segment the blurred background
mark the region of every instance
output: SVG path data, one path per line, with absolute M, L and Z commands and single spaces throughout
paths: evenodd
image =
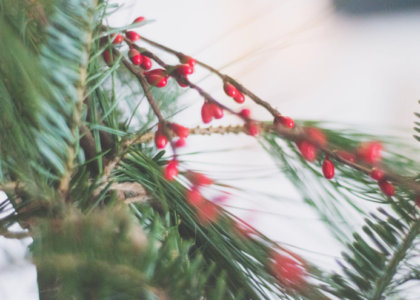
M 156 21 L 135 30 L 141 35 L 189 55 L 227 73 L 263 99 L 268 101 L 282 113 L 295 119 L 331 121 L 352 128 L 374 130 L 384 134 L 395 132 L 400 136 L 412 140 L 413 111 L 419 111 L 420 87 L 420 1 L 350 0 L 177 0 L 144 1 L 120 0 L 112 3 L 125 3 L 123 7 L 109 19 L 109 26 L 125 26 L 140 15 Z M 336 242 L 315 211 L 304 204 L 299 194 L 278 169 L 256 140 L 244 135 L 192 136 L 181 152 L 187 166 L 204 172 L 224 184 L 231 186 L 225 207 L 273 239 L 282 243 L 324 269 L 338 269 L 335 259 L 339 257 L 343 246 Z M 0 300 L 38 299 L 35 268 L 24 259 L 30 240 L 22 241 L 5 240 L 0 236 Z M 269 120 L 270 115 L 247 99 L 243 105 L 236 104 L 224 94 L 219 78 L 197 67 L 190 79 L 197 83 L 223 103 L 236 110 L 251 108 L 254 119 Z M 195 91 L 187 91 L 181 95 L 181 107 L 187 108 L 173 119 L 186 126 L 193 127 L 201 124 L 200 110 L 203 102 Z M 240 122 L 231 115 L 213 122 L 213 126 L 236 124 Z M 167 63 L 176 64 L 177 58 L 154 49 Z M 357 228 L 361 221 L 356 218 L 353 225 Z M 419 299 L 414 292 L 409 298 Z M 366 209 L 376 208 L 367 204 Z M 153 49 L 141 41 L 141 45 Z M 216 192 L 208 190 L 210 196 Z

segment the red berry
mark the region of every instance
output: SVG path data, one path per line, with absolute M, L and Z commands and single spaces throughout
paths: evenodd
M 167 78 L 157 74 L 150 74 L 152 75 L 146 76 L 146 78 L 147 82 L 151 85 L 160 88 L 166 86 L 167 82 Z
M 187 190 L 187 193 L 186 198 L 189 203 L 194 206 L 198 206 L 202 204 L 204 202 L 204 198 L 199 190 L 199 188 L 195 186 L 193 186 L 191 190 Z
M 158 130 L 155 135 L 155 144 L 158 149 L 162 149 L 165 148 L 168 142 L 168 141 L 165 135 L 161 134 Z
M 141 68 L 145 70 L 150 70 L 152 66 L 152 62 L 150 58 L 149 57 L 143 56 L 143 62 L 141 64 Z
M 136 18 L 133 23 L 139 23 L 145 20 L 145 17 L 141 17 L 143 16 Z
M 142 55 L 136 50 L 134 49 L 130 49 L 128 53 L 128 56 L 131 62 L 135 65 L 140 65 L 142 63 L 143 59 Z
M 252 122 L 247 122 L 245 125 L 246 133 L 251 136 L 257 136 L 260 132 L 259 126 L 256 124 Z
M 251 113 L 250 109 L 245 109 L 247 108 L 243 109 L 242 109 L 239 114 L 241 114 L 239 115 L 245 118 L 249 118 L 251 114 Z
M 301 141 L 297 143 L 297 146 L 303 157 L 307 160 L 311 162 L 315 161 L 317 154 L 317 149 L 310 143 L 306 141 Z
M 181 75 L 185 76 L 193 74 L 194 70 L 190 65 L 186 64 L 183 64 L 176 67 L 175 72 Z
M 342 150 L 338 150 L 337 153 L 340 157 L 350 162 L 354 163 L 355 161 L 355 155 L 353 155 L 353 154 Z
M 210 104 L 212 111 L 213 117 L 216 119 L 220 119 L 222 118 L 224 114 L 223 109 L 218 106 L 218 105 L 214 103 L 210 103 Z
M 199 207 L 198 212 L 198 216 L 200 220 L 203 224 L 207 224 L 212 223 L 216 221 L 219 215 L 219 210 L 218 206 L 213 203 L 209 201 L 207 201 Z
M 178 139 L 175 143 L 175 147 L 178 148 L 184 147 L 186 144 L 186 142 L 184 138 L 182 138 Z
M 116 35 L 116 36 L 112 43 L 115 44 L 120 44 L 124 41 L 124 37 L 121 35 L 120 34 Z M 111 37 L 111 39 L 114 38 L 115 34 L 112 34 Z
M 164 87 L 167 85 L 167 80 L 166 78 L 162 78 L 164 79 L 160 80 L 156 86 L 157 87 L 159 88 Z
M 191 66 L 192 67 L 194 67 L 196 64 L 196 60 L 190 57 L 191 56 L 186 56 L 184 55 L 180 60 L 182 64 L 187 64 Z
M 370 177 L 375 180 L 378 181 L 382 179 L 384 174 L 383 175 L 383 171 L 379 169 L 374 168 L 370 173 Z
M 170 161 L 164 171 L 164 176 L 166 180 L 171 181 L 175 179 L 179 172 L 178 169 L 178 163 L 175 159 Z
M 394 196 L 395 192 L 394 186 L 389 182 L 383 179 L 378 182 L 380 188 L 385 195 L 390 197 L 393 196 Z
M 279 115 L 275 117 L 274 121 L 274 125 L 281 125 L 288 128 L 293 128 L 295 124 L 294 123 L 293 119 L 292 119 L 289 117 L 284 116 L 280 115 Z
M 238 91 L 236 96 L 234 98 L 235 101 L 240 104 L 244 103 L 245 99 L 244 95 Z
M 189 172 L 187 175 L 187 178 L 195 185 L 200 185 L 198 186 L 204 185 L 209 185 L 213 184 L 214 181 L 211 179 L 200 173 L 193 172 Z
M 297 261 L 289 257 L 280 254 L 276 254 L 274 258 L 275 262 L 273 267 L 273 271 L 277 278 L 285 285 L 298 286 L 303 283 L 304 277 L 304 271 Z
M 322 168 L 323 173 L 325 178 L 327 179 L 331 179 L 334 177 L 335 171 L 334 164 L 327 158 L 326 158 L 323 163 Z
M 230 97 L 234 97 L 239 93 L 237 89 L 230 83 L 226 81 L 224 83 L 224 90 L 226 94 Z
M 327 139 L 323 132 L 316 128 L 308 127 L 310 128 L 305 128 L 307 135 L 317 142 L 320 146 L 325 147 L 327 143 Z
M 108 50 L 104 50 L 102 54 L 102 55 L 104 59 L 104 60 L 109 67 L 111 64 L 111 55 L 109 51 Z
M 133 31 L 127 31 L 126 33 L 126 37 L 132 41 L 133 42 L 134 42 L 140 39 L 142 37 L 139 34 Z
M 211 103 L 205 102 L 202 107 L 201 111 L 201 115 L 202 117 L 203 123 L 207 124 L 211 122 L 213 118 L 213 111 Z
M 374 163 L 380 160 L 382 147 L 381 143 L 377 142 L 366 142 L 368 143 L 363 143 L 359 146 L 357 151 L 359 156 L 366 162 L 369 163 Z
M 189 129 L 181 125 L 174 123 L 172 123 L 171 126 L 171 128 L 176 135 L 181 138 L 187 138 L 189 134 Z

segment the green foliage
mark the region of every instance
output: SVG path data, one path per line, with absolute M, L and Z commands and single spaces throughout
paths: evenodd
M 76 210 L 66 211 L 64 216 L 42 220 L 37 229 L 32 249 L 34 260 L 38 269 L 40 286 L 52 288 L 44 296 L 53 299 L 90 299 L 94 298 L 105 299 L 153 299 L 167 297 L 171 299 L 198 299 L 203 293 L 204 287 L 214 268 L 206 268 L 203 258 L 199 254 L 190 260 L 188 253 L 191 247 L 191 243 L 180 238 L 177 227 L 167 228 L 160 216 L 146 213 L 137 216 L 143 227 L 133 217 L 125 206 L 112 206 L 102 211 L 96 211 L 88 215 Z M 223 295 L 225 290 L 221 287 L 217 292 Z M 225 299 L 220 297 L 212 299 Z
M 101 37 L 136 26 L 144 26 L 145 22 L 103 32 L 101 23 L 119 7 L 104 1 L 85 0 L 27 1 L 4 0 L 0 2 L 0 39 L 7 42 L 0 45 L 0 182 L 17 182 L 7 193 L 15 211 L 10 210 L 8 201 L 0 203 L 0 213 L 7 215 L 0 222 L 1 233 L 10 234 L 9 227 L 18 221 L 23 227 L 29 223 L 34 240 L 31 250 L 37 269 L 42 299 L 270 299 L 326 299 L 324 291 L 342 299 L 378 299 L 398 295 L 400 285 L 420 278 L 418 265 L 410 259 L 418 253 L 414 245 L 420 226 L 412 200 L 415 194 L 399 186 L 397 196 L 388 199 L 380 193 L 376 182 L 355 170 L 336 163 L 336 178 L 328 182 L 321 174 L 322 157 L 312 164 L 304 160 L 293 143 L 282 139 L 273 133 L 268 133 L 261 139 L 261 143 L 300 192 L 306 203 L 316 210 L 338 239 L 348 245 L 348 254 L 344 253 L 343 275 L 329 276 L 305 262 L 307 279 L 300 289 L 287 287 L 272 272 L 272 252 L 284 250 L 268 238 L 248 227 L 250 234 L 241 230 L 242 222 L 219 207 L 217 220 L 212 223 L 204 222 L 199 210 L 189 205 L 185 195 L 191 183 L 181 173 L 177 182 L 167 182 L 162 175 L 162 168 L 167 162 L 164 154 L 147 145 L 132 145 L 127 148 L 127 140 L 154 127 L 156 120 L 135 77 L 119 64 L 122 57 L 116 57 L 111 67 L 104 65 L 101 55 L 105 48 L 110 48 L 111 40 Z M 383 138 L 386 151 L 383 162 L 387 169 L 413 177 L 418 176 L 419 163 L 409 158 L 413 149 L 392 138 Z M 360 142 L 378 139 L 374 136 L 321 123 L 301 122 L 305 126 L 316 126 L 322 129 L 331 144 L 338 149 L 355 149 Z M 178 110 L 179 87 L 172 79 L 165 89 L 150 89 L 165 118 L 170 119 Z M 148 201 L 124 204 L 125 194 L 115 190 L 114 183 L 125 184 L 135 182 L 147 190 Z M 391 206 L 398 218 L 380 209 L 385 218 L 366 214 L 365 201 Z M 357 220 L 366 217 L 363 233 L 353 233 L 354 242 L 350 244 L 350 233 L 356 231 Z M 72 178 L 65 196 L 58 192 L 60 180 Z
M 180 222 L 179 229 L 182 238 L 195 240 L 195 250 L 201 252 L 209 266 L 215 264 L 216 272 L 226 272 L 226 285 L 229 292 L 225 299 L 241 299 L 237 293 L 243 294 L 244 299 L 269 299 L 270 292 L 275 294 L 282 299 L 289 299 L 288 292 L 278 284 L 277 280 L 271 275 L 269 267 L 270 263 L 269 259 L 273 250 L 279 247 L 260 233 L 256 232 L 254 238 L 244 236 L 238 229 L 238 222 L 221 209 L 217 222 L 209 224 L 203 223 L 196 209 L 190 206 L 185 199 L 186 188 L 179 183 L 170 183 L 163 178 L 161 168 L 154 160 L 137 151 L 132 151 L 119 168 L 113 177 L 120 182 L 137 182 L 147 189 L 159 202 L 156 210 L 168 211 L 173 217 L 171 221 L 174 226 Z M 322 296 L 315 291 L 310 288 L 312 300 Z M 296 294 L 293 298 L 300 299 L 303 298 Z
M 78 123 L 78 113 L 80 105 L 80 86 L 83 80 L 83 69 L 88 64 L 86 51 L 89 41 L 89 33 L 91 29 L 92 1 L 72 0 L 74 1 L 57 1 L 46 28 L 45 44 L 40 47 L 40 55 L 36 55 L 26 48 L 22 40 L 11 27 L 17 23 L 10 20 L 13 14 L 4 14 L 0 21 L 1 30 L 0 37 L 9 43 L 3 43 L 0 47 L 0 72 L 1 76 L 0 83 L 0 155 L 1 167 L 0 180 L 7 178 L 18 179 L 30 184 L 36 183 L 38 189 L 58 179 L 66 173 L 67 166 L 73 158 L 68 145 L 76 144 L 74 128 Z
M 364 237 L 357 233 L 353 234 L 354 239 L 353 243 L 347 245 L 349 254 L 343 252 L 343 257 L 346 262 L 346 265 L 341 264 L 345 276 L 341 276 L 336 274 L 331 277 L 332 290 L 329 291 L 341 299 L 359 300 L 366 299 L 378 300 L 386 298 L 396 293 L 399 286 L 417 277 L 412 277 L 413 271 L 418 269 L 418 262 L 413 261 L 414 265 L 410 263 L 410 256 L 413 256 L 413 250 L 417 251 L 413 246 L 413 242 L 420 232 L 420 222 L 414 212 L 413 207 L 408 206 L 409 211 L 404 211 L 399 206 L 395 206 L 398 217 L 392 216 L 382 209 L 378 209 L 384 217 L 380 218 L 372 213 L 370 218 L 365 219 L 366 223 L 363 227 Z

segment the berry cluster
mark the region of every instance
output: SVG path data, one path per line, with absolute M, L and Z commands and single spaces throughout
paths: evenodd
M 198 217 L 200 221 L 204 224 L 208 224 L 216 221 L 218 217 L 219 213 L 219 207 L 214 203 L 205 199 L 202 194 L 200 190 L 201 187 L 206 186 L 213 184 L 213 180 L 200 173 L 193 172 L 189 171 L 185 176 L 190 181 L 192 185 L 191 189 L 186 191 L 186 199 L 190 205 L 197 209 Z
M 380 162 L 382 146 L 379 142 L 367 142 L 359 145 L 355 155 L 351 153 L 341 150 L 336 151 L 336 154 L 342 158 L 352 163 L 356 163 L 356 157 L 368 165 L 374 165 Z M 383 171 L 374 167 L 370 173 L 370 177 L 378 182 L 379 187 L 386 196 L 394 196 L 395 192 L 394 186 L 389 182 L 382 178 L 385 176 Z M 303 157 L 307 160 L 311 162 L 315 161 L 318 149 L 316 145 L 306 140 L 299 140 L 296 144 Z M 325 147 L 327 143 L 327 138 L 321 131 L 315 128 L 303 128 L 306 134 L 321 147 Z M 335 168 L 333 162 L 326 156 L 322 166 L 323 175 L 327 179 L 332 179 L 335 174 Z
M 151 70 L 152 63 L 149 57 L 143 55 L 131 46 L 127 56 L 133 64 L 140 67 L 145 70 L 144 75 L 149 85 L 160 88 L 166 86 L 170 76 L 173 76 L 181 87 L 188 86 L 182 78 L 187 79 L 189 75 L 193 74 L 197 61 L 191 57 L 180 53 L 177 54 L 181 64 L 174 67 L 170 66 L 163 69 L 157 69 Z M 324 133 L 318 129 L 309 127 L 303 128 L 305 137 L 296 141 L 296 146 L 304 158 L 310 162 L 316 161 L 319 150 L 325 148 L 327 144 L 327 139 Z M 370 166 L 375 165 L 379 162 L 382 148 L 381 144 L 376 142 L 362 143 L 354 154 L 341 150 L 334 151 L 339 157 L 351 163 L 355 163 L 357 159 Z M 224 114 L 223 108 L 213 99 L 204 97 L 206 98 L 201 110 L 201 114 L 203 123 L 208 124 L 214 119 L 221 119 Z M 384 172 L 378 168 L 373 168 L 370 175 L 372 179 L 378 181 L 378 185 L 385 195 L 392 196 L 396 193 L 392 184 L 384 179 Z M 245 122 L 244 128 L 246 133 L 252 136 L 257 136 L 260 132 L 260 128 L 257 122 L 250 119 L 251 113 L 249 109 L 242 109 L 240 112 L 235 114 L 241 117 Z M 245 97 L 238 89 L 236 83 L 225 76 L 223 79 L 223 89 L 226 94 L 240 104 L 244 103 Z M 291 129 L 295 127 L 295 123 L 291 118 L 277 114 L 274 119 L 273 123 L 275 128 L 282 128 Z M 335 167 L 333 162 L 326 155 L 322 165 L 322 171 L 325 178 L 329 179 L 333 179 L 335 174 Z M 178 174 L 178 162 L 174 159 L 168 165 L 165 171 L 165 177 L 171 180 Z M 167 145 L 168 140 L 160 126 L 156 133 L 155 142 L 157 148 L 162 149 Z M 179 132 L 179 127 L 187 129 L 177 124 L 171 124 L 171 129 L 179 138 L 173 145 L 180 147 L 184 146 L 186 136 Z M 135 32 L 130 31 L 125 32 L 126 38 L 133 42 L 142 38 Z M 124 37 L 118 34 L 113 34 L 111 37 L 114 44 L 119 44 L 124 41 Z M 105 62 L 110 65 L 112 56 L 109 51 L 105 50 L 103 54 Z M 191 192 L 191 200 L 193 195 L 198 195 L 198 191 L 194 186 Z M 146 19 L 139 17 L 133 22 L 142 22 Z
M 274 262 L 271 267 L 272 272 L 275 277 L 286 287 L 293 288 L 297 288 L 302 287 L 305 280 L 305 270 L 299 261 L 291 257 L 275 252 L 272 256 Z
M 179 138 L 176 142 L 176 145 L 180 145 L 181 147 L 185 145 L 185 139 L 188 137 L 189 133 L 189 129 L 181 125 L 174 123 L 170 123 L 169 126 L 173 133 L 173 134 Z M 155 144 L 158 149 L 164 149 L 168 143 L 168 139 L 163 130 L 162 124 L 160 123 L 159 122 L 158 129 L 155 134 Z
M 221 119 L 222 118 L 224 114 L 223 109 L 218 106 L 217 104 L 205 101 L 202 107 L 201 112 L 202 119 L 203 123 L 207 124 L 211 122 L 213 118 L 217 119 Z
M 236 102 L 240 104 L 244 103 L 245 99 L 244 95 L 240 92 L 238 91 L 236 87 L 227 81 L 225 81 L 223 87 L 225 92 L 229 97 L 233 98 Z

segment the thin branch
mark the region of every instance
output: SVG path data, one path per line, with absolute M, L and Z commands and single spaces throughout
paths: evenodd
M 321 145 L 318 141 L 314 139 L 305 131 L 296 125 L 294 129 L 289 129 L 278 126 L 275 127 L 272 127 L 274 131 L 284 138 L 293 141 L 300 141 L 302 140 L 309 141 L 325 154 L 339 162 L 365 174 L 369 176 L 373 168 L 351 162 L 338 154 L 336 149 L 330 145 Z M 224 80 L 227 80 L 243 93 L 251 98 L 256 103 L 266 108 L 273 116 L 277 116 L 279 112 L 271 106 L 268 102 L 264 101 L 248 90 L 236 81 L 230 77 L 221 73 L 215 69 L 197 60 L 197 64 L 202 66 L 217 75 Z M 411 178 L 405 177 L 395 173 L 389 172 L 385 172 L 383 179 L 387 180 L 410 189 L 415 193 L 420 195 L 420 184 L 415 181 Z M 174 77 L 182 83 L 187 85 L 196 90 L 207 100 L 216 104 L 222 108 L 240 117 L 246 121 L 251 121 L 251 119 L 241 117 L 239 114 L 221 104 L 198 86 L 192 83 L 187 79 L 173 72 L 168 74 Z M 173 67 L 166 64 L 158 57 L 154 54 L 138 46 L 126 38 L 126 42 L 134 47 L 145 55 L 151 58 L 163 67 L 172 71 Z M 156 47 L 173 54 L 180 58 L 185 55 L 167 47 L 142 37 L 144 41 Z M 267 125 L 263 123 L 254 121 L 256 123 L 262 128 Z
M 383 299 L 383 294 L 397 271 L 398 264 L 405 258 L 406 253 L 409 249 L 411 247 L 412 243 L 419 233 L 420 231 L 420 221 L 416 219 L 416 221 L 411 227 L 404 240 L 400 245 L 398 249 L 390 260 L 384 271 L 379 278 L 375 283 L 375 287 L 372 294 L 371 300 L 378 300 Z
M 242 93 L 250 98 L 256 103 L 261 106 L 262 106 L 274 116 L 274 117 L 280 114 L 278 110 L 272 107 L 268 102 L 263 100 L 253 93 L 246 88 L 241 84 L 229 76 L 221 73 L 216 69 L 202 62 L 197 60 L 197 64 L 203 67 L 213 73 L 217 75 L 224 81 L 228 81 L 233 85 Z M 142 36 L 142 40 L 150 44 L 167 52 L 171 53 L 175 55 L 181 59 L 185 54 L 181 53 L 160 44 L 150 40 Z

